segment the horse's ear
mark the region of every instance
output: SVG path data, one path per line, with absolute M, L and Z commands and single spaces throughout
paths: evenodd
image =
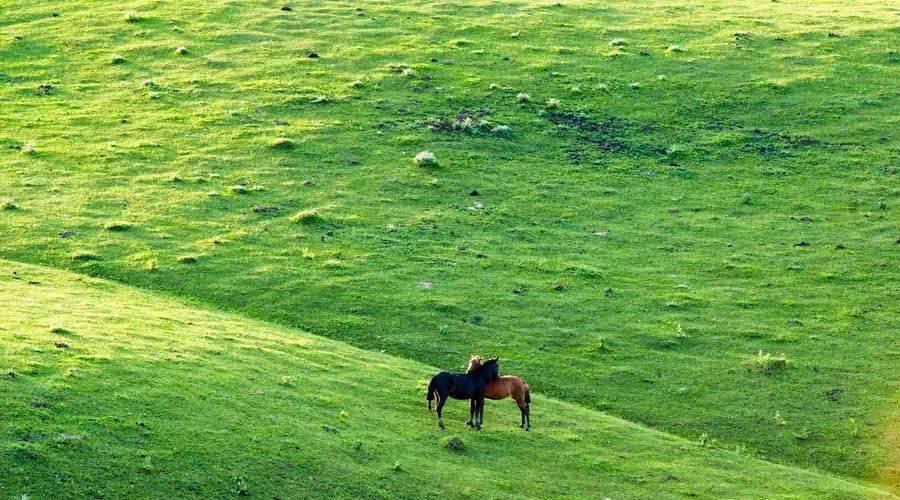
M 493 360 L 493 361 L 498 363 L 499 361 L 499 356 L 496 356 Z

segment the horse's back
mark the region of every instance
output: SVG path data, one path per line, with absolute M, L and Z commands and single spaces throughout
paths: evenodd
M 451 372 L 444 371 L 439 373 L 432 377 L 432 378 L 429 384 L 433 386 L 437 385 L 447 387 L 452 383 L 453 375 Z
M 511 396 L 516 399 L 530 392 L 530 387 L 522 378 L 515 376 L 505 375 L 489 383 L 485 395 L 487 399 L 503 399 Z

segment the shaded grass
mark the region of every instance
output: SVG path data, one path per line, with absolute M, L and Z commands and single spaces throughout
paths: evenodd
M 404 497 L 427 498 L 439 493 L 460 498 L 490 490 L 491 495 L 536 498 L 564 495 L 626 498 L 691 496 L 754 497 L 791 496 L 859 498 L 884 495 L 876 490 L 825 475 L 783 467 L 727 451 L 704 448 L 675 437 L 536 394 L 533 405 L 535 427 L 529 434 L 517 429 L 518 410 L 509 402 L 488 403 L 485 430 L 462 438 L 441 432 L 424 406 L 424 388 L 433 368 L 261 322 L 185 306 L 175 301 L 105 281 L 0 260 L 0 320 L 3 373 L 17 373 L 0 379 L 0 409 L 9 417 L 0 421 L 0 489 L 17 497 L 143 496 L 148 490 L 159 496 Z M 58 320 L 79 334 L 62 349 L 54 350 L 45 323 Z M 450 428 L 464 429 L 465 403 L 453 401 L 444 413 Z M 12 271 L 42 283 L 38 287 L 10 277 Z

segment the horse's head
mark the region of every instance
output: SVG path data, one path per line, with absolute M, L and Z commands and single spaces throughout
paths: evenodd
M 493 380 L 499 378 L 499 357 L 497 357 L 488 360 L 482 363 L 479 370 L 486 380 Z

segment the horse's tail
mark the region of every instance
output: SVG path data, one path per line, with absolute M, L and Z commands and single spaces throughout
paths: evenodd
M 426 394 L 426 398 L 429 411 L 432 411 L 432 402 L 435 398 L 435 393 L 436 391 L 434 387 L 435 381 L 433 377 L 429 383 L 428 388 Z

